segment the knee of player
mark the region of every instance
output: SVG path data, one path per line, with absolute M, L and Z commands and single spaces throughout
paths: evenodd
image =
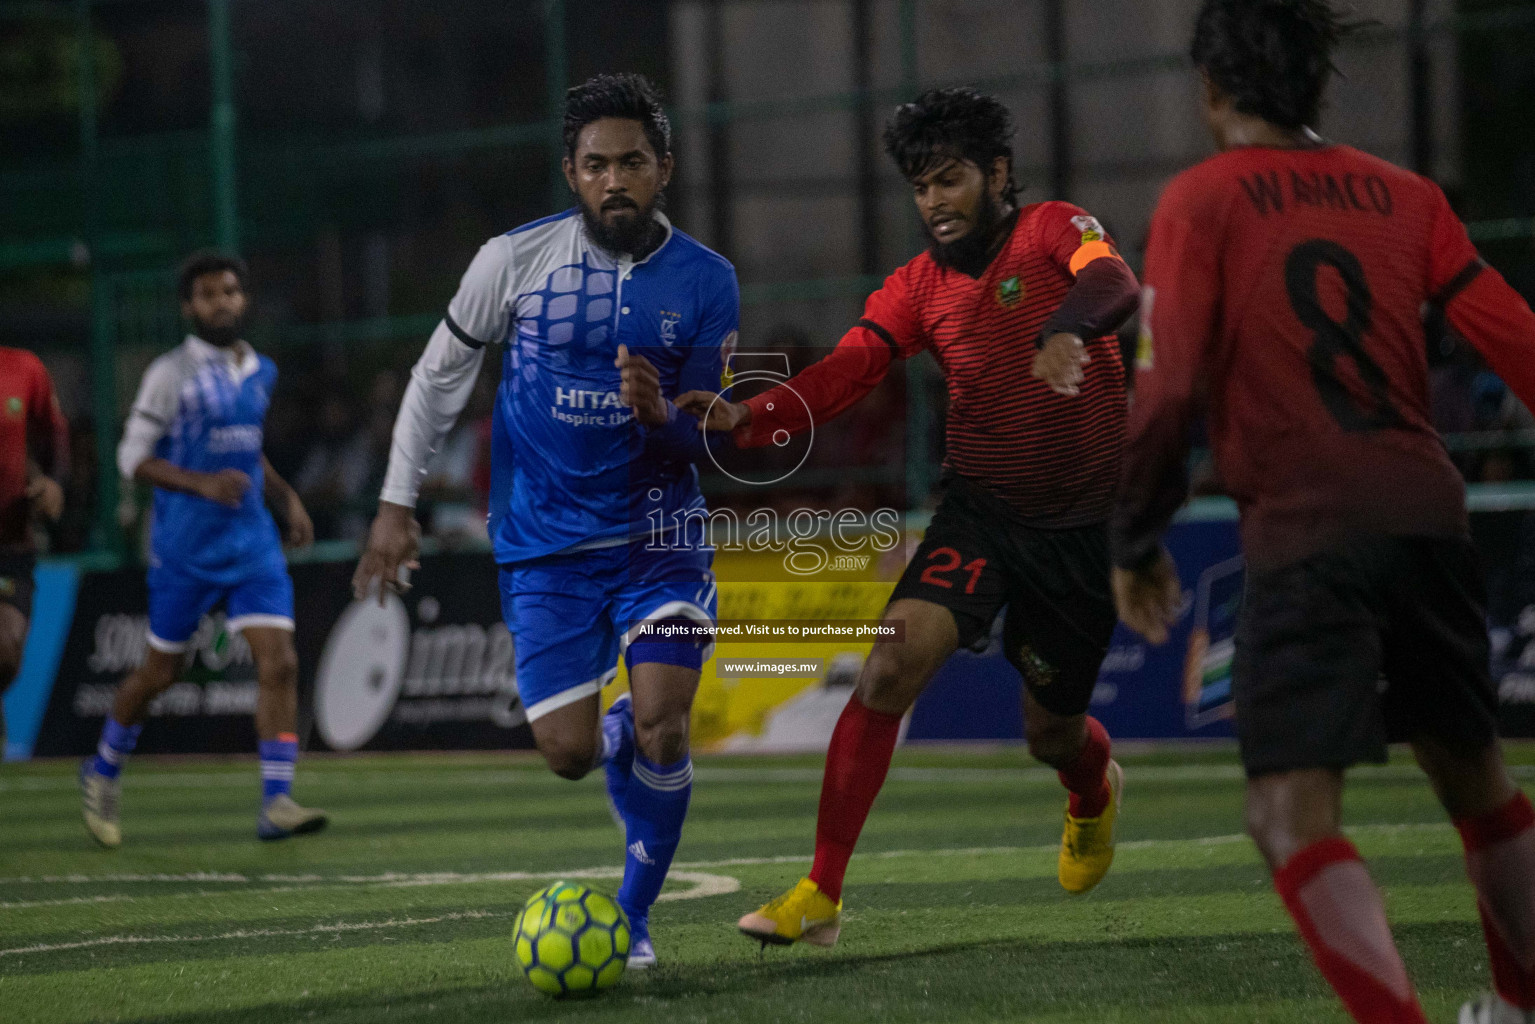
M 261 684 L 267 686 L 290 687 L 296 685 L 298 673 L 298 663 L 296 653 L 291 644 L 265 656 L 262 663 L 257 666 L 258 677 Z
M 876 644 L 865 662 L 857 683 L 857 694 L 861 702 L 870 709 L 893 714 L 905 712 L 915 698 L 914 668 L 900 650 L 898 644 Z
M 1277 870 L 1297 844 L 1284 814 L 1270 801 L 1261 796 L 1250 793 L 1246 802 L 1245 813 L 1245 829 L 1272 870 Z
M 570 743 L 548 743 L 539 748 L 552 772 L 562 778 L 573 781 L 582 779 L 593 769 L 596 759 L 596 750 L 592 744 Z
M 687 712 L 657 717 L 654 721 L 636 721 L 636 744 L 642 754 L 655 765 L 670 765 L 680 760 L 688 753 L 689 725 Z

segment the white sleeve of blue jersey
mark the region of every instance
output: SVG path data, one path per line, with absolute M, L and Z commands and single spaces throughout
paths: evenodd
M 493 237 L 482 246 L 463 275 L 459 288 L 449 304 L 445 321 L 450 329 L 460 340 L 471 346 L 498 343 L 506 337 L 511 313 L 512 281 L 514 270 L 514 241 L 509 235 Z
M 440 322 L 412 373 L 397 417 L 381 500 L 413 508 L 432 458 L 469 400 L 484 357 L 484 345 L 503 340 L 509 325 L 513 267 L 513 241 L 507 236 L 496 236 L 483 245 L 467 269 L 448 308 L 448 315 Z
M 484 358 L 484 346 L 472 347 L 461 341 L 445 320 L 438 325 L 421 357 L 414 367 L 399 410 L 393 434 L 390 458 L 380 498 L 384 501 L 413 508 L 433 456 L 467 404 Z
M 117 464 L 122 477 L 132 479 L 138 467 L 153 456 L 155 446 L 168 430 L 178 411 L 181 374 L 177 361 L 168 355 L 155 360 L 145 372 L 124 429 L 124 433 L 117 450 Z

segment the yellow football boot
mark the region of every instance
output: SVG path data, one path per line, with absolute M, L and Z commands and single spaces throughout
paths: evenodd
M 1067 810 L 1058 863 L 1058 877 L 1061 885 L 1069 894 L 1080 895 L 1091 891 L 1105 876 L 1113 861 L 1115 849 L 1115 827 L 1123 792 L 1123 772 L 1117 762 L 1109 760 L 1105 773 L 1111 789 L 1111 798 L 1100 815 L 1090 818 L 1076 818 Z
M 797 941 L 828 947 L 835 944 L 840 933 L 841 901 L 834 902 L 822 892 L 812 880 L 807 877 L 801 879 L 794 887 L 757 910 L 742 917 L 737 924 L 741 932 L 763 944 L 789 945 Z

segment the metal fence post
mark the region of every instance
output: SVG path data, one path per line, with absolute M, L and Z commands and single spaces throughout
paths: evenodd
M 235 153 L 236 111 L 233 94 L 233 61 L 230 25 L 230 0 L 209 0 L 209 38 L 212 90 L 210 141 L 215 243 L 223 250 L 233 253 L 238 251 L 240 242 L 238 221 Z
M 562 163 L 564 153 L 562 127 L 568 72 L 568 57 L 566 45 L 566 0 L 544 0 L 544 44 L 546 68 L 547 117 L 550 125 L 551 153 L 550 201 L 552 209 L 562 209 L 569 204 L 569 190 L 564 178 Z
M 120 546 L 115 514 L 118 495 L 118 476 L 116 466 L 116 394 L 115 363 L 107 282 L 103 279 L 100 250 L 100 198 L 98 192 L 98 126 L 96 84 L 96 54 L 90 0 L 76 0 L 79 69 L 76 78 L 79 124 L 81 177 L 83 188 L 84 221 L 83 240 L 89 278 L 91 316 L 89 350 L 92 418 L 94 422 L 97 465 L 96 500 L 93 548 L 115 550 Z

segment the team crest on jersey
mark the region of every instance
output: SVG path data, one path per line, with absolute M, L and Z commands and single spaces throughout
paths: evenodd
M 675 344 L 678 339 L 677 330 L 681 318 L 680 314 L 662 310 L 660 314 L 660 338 L 663 344 L 669 347 Z
M 6 412 L 9 417 L 14 419 L 18 419 L 22 417 L 24 410 L 24 405 L 22 399 L 16 396 L 12 396 L 7 399 L 5 405 Z
M 1014 276 L 999 283 L 996 294 L 998 303 L 1005 308 L 1010 308 L 1017 305 L 1024 298 L 1025 290 L 1020 276 Z

